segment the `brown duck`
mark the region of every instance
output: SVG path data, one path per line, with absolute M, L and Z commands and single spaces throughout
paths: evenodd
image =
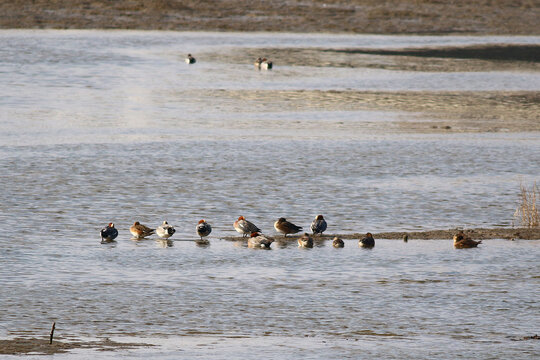
M 456 249 L 473 248 L 478 246 L 482 241 L 476 241 L 467 236 L 461 231 L 460 232 L 454 235 L 453 238 L 454 242 L 454 246 Z
M 303 228 L 298 226 L 288 221 L 284 218 L 279 218 L 274 224 L 275 229 L 279 232 L 284 234 L 285 238 L 288 234 L 292 234 L 300 232 Z
M 148 227 L 136 221 L 130 228 L 130 231 L 133 236 L 138 239 L 141 239 L 153 234 L 154 233 L 154 229 Z
M 333 247 L 338 248 L 342 248 L 344 247 L 344 243 L 343 240 L 337 237 L 336 236 L 333 240 L 333 244 L 332 242 Z
M 309 235 L 308 233 L 303 233 L 305 234 L 298 238 L 298 246 L 304 248 L 313 248 L 313 240 Z

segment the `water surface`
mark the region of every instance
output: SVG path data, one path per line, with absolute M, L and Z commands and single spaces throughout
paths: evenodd
M 399 242 L 379 239 L 373 252 L 359 249 L 355 241 L 347 241 L 343 251 L 322 243 L 312 250 L 302 251 L 293 244 L 274 244 L 272 251 L 255 251 L 220 238 L 236 234 L 231 223 L 242 214 L 272 236 L 274 221 L 282 215 L 306 229 L 317 214 L 325 214 L 331 233 L 423 230 L 444 228 L 511 226 L 521 181 L 531 184 L 540 172 L 540 138 L 538 133 L 406 134 L 391 129 L 394 121 L 412 115 L 387 111 L 309 110 L 275 109 L 271 98 L 256 100 L 228 95 L 232 92 L 258 90 L 320 90 L 441 91 L 445 90 L 538 91 L 537 73 L 517 72 L 434 73 L 290 66 L 267 72 L 254 71 L 250 58 L 243 64 L 201 59 L 192 67 L 182 62 L 185 55 L 257 46 L 386 47 L 491 43 L 539 43 L 538 37 L 429 37 L 245 34 L 90 31 L 2 31 L 0 53 L 0 183 L 2 190 L 0 221 L 7 231 L 0 241 L 0 337 L 45 336 L 55 319 L 59 336 L 76 339 L 103 337 L 160 345 L 144 349 L 119 351 L 111 355 L 118 358 L 239 358 L 262 354 L 275 359 L 312 358 L 530 358 L 539 352 L 537 342 L 512 340 L 538 333 L 538 246 L 537 242 L 492 240 L 473 250 L 455 251 L 448 240 Z M 172 242 L 131 240 L 128 228 L 136 220 L 153 227 L 166 220 L 178 228 Z M 202 217 L 213 225 L 209 248 L 196 246 L 194 226 Z M 100 245 L 98 231 L 112 220 L 121 233 L 116 244 Z M 112 356 L 81 349 L 65 356 L 84 358 Z

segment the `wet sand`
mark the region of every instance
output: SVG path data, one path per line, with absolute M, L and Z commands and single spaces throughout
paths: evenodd
M 234 101 L 240 101 L 258 104 L 264 99 L 272 98 L 272 103 L 265 104 L 265 109 L 270 112 L 289 111 L 388 111 L 402 112 L 403 116 L 390 123 L 383 121 L 371 123 L 370 127 L 388 133 L 472 133 L 495 132 L 525 132 L 540 131 L 540 93 L 531 91 L 447 91 L 405 91 L 401 92 L 317 90 L 240 90 L 223 92 L 210 90 L 200 92 L 201 96 L 211 98 L 214 103 Z M 335 124 L 339 128 L 347 129 L 346 124 Z
M 356 68 L 365 68 L 410 71 L 435 72 L 503 71 L 540 71 L 540 46 L 535 44 L 524 45 L 510 44 L 491 44 L 483 45 L 436 47 L 401 48 L 384 49 L 352 48 L 317 48 L 313 47 L 275 48 L 266 47 L 249 49 L 249 48 L 234 49 L 225 54 L 201 54 L 213 60 L 218 59 L 232 63 L 243 63 L 246 58 L 255 59 L 262 54 L 266 57 L 270 58 L 278 65 L 298 66 Z
M 540 240 L 540 228 L 477 228 L 475 229 L 463 229 L 464 233 L 476 240 L 498 239 L 519 240 L 517 239 L 528 240 Z M 452 239 L 454 234 L 458 233 L 458 229 L 444 229 L 439 230 L 435 230 L 412 232 L 390 232 L 372 233 L 375 239 L 401 239 L 407 234 L 409 240 L 443 240 Z M 337 236 L 343 239 L 359 239 L 364 237 L 365 233 L 356 233 L 354 234 L 328 234 L 318 235 L 313 238 L 316 240 L 330 240 Z M 290 235 L 286 237 L 282 236 L 274 236 L 275 241 L 296 241 L 299 235 Z M 225 240 L 233 241 L 246 240 L 246 238 L 238 237 L 224 237 Z
M 538 22 L 540 7 L 532 1 L 489 0 L 467 1 L 390 0 L 382 2 L 374 0 L 351 1 L 329 0 L 296 1 L 282 0 L 271 2 L 240 0 L 219 1 L 219 7 L 212 1 L 121 0 L 117 1 L 49 0 L 14 0 L 0 2 L 0 28 L 108 29 L 174 30 L 179 31 L 259 31 L 357 33 L 388 34 L 488 34 L 536 35 L 540 33 Z

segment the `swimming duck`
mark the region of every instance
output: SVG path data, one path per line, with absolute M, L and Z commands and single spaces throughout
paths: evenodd
M 269 238 L 263 235 L 258 232 L 252 232 L 248 241 L 248 247 L 253 248 L 261 248 L 270 249 L 270 246 L 274 239 Z
M 371 233 L 368 232 L 365 237 L 359 240 L 359 246 L 362 247 L 368 248 L 372 248 L 375 246 L 375 242 L 373 237 Z
M 299 247 L 308 248 L 313 248 L 313 240 L 309 235 L 308 233 L 303 233 L 305 234 L 298 238 L 298 245 Z
M 146 226 L 141 224 L 137 221 L 130 227 L 130 231 L 133 236 L 138 239 L 141 239 L 153 234 L 154 230 Z
M 311 229 L 314 235 L 317 234 L 322 234 L 327 228 L 327 224 L 323 216 L 324 215 L 318 215 L 312 223 L 311 225 Z
M 201 239 L 202 241 L 204 236 L 205 237 L 209 235 L 211 233 L 212 229 L 210 224 L 208 224 L 204 219 L 199 221 L 197 226 L 196 227 L 197 234 L 201 237 Z
M 285 238 L 288 234 L 292 234 L 297 233 L 302 230 L 302 227 L 299 227 L 290 222 L 289 222 L 284 218 L 279 218 L 274 224 L 275 229 L 279 232 L 284 234 Z
M 100 231 L 101 237 L 102 238 L 101 243 L 113 242 L 118 235 L 118 232 L 113 223 L 111 222 L 104 228 Z
M 260 57 L 255 61 L 254 66 L 258 69 L 260 69 L 261 68 L 262 58 Z
M 260 67 L 265 70 L 272 69 L 273 65 L 273 63 L 265 58 L 263 58 L 260 64 Z
M 236 231 L 241 234 L 242 234 L 243 238 L 252 233 L 259 232 L 261 231 L 258 227 L 249 221 L 248 221 L 242 216 L 240 216 L 237 221 L 235 221 L 233 225 Z
M 156 233 L 160 238 L 167 239 L 173 235 L 176 231 L 174 227 L 170 225 L 169 225 L 167 221 L 163 221 L 162 225 L 156 228 Z
M 344 247 L 344 243 L 343 240 L 337 237 L 334 237 L 332 245 L 336 248 L 342 248 Z
M 456 249 L 473 248 L 478 246 L 483 241 L 476 241 L 467 236 L 461 231 L 459 233 L 454 235 L 453 238 L 454 242 L 454 246 Z
M 186 63 L 188 64 L 192 64 L 196 63 L 196 59 L 190 54 L 188 54 L 185 60 Z

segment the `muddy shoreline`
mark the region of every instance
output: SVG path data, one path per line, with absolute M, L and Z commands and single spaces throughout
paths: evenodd
M 463 229 L 464 233 L 476 240 L 502 239 L 513 240 L 540 240 L 540 228 L 477 228 L 473 229 Z M 406 233 L 409 240 L 449 240 L 461 229 L 442 229 L 440 230 L 417 231 L 403 232 L 405 231 L 396 232 L 385 232 L 373 233 L 374 239 L 380 239 L 401 240 Z M 355 233 L 353 234 L 328 234 L 318 235 L 314 238 L 320 240 L 330 240 L 337 236 L 343 239 L 358 239 L 364 237 L 365 233 Z M 295 241 L 299 236 L 294 236 L 290 235 L 285 238 L 284 236 L 271 236 L 277 241 Z M 246 240 L 246 238 L 236 237 L 224 237 L 223 240 L 236 241 Z
M 144 347 L 150 347 L 155 345 L 144 343 L 125 343 L 113 341 L 107 338 L 92 341 L 72 340 L 57 338 L 61 341 L 54 340 L 50 345 L 48 339 L 34 338 L 30 338 L 16 337 L 18 338 L 0 340 L 0 355 L 46 355 L 63 354 L 75 349 L 93 349 L 101 351 L 113 351 L 127 349 L 132 349 Z
M 540 35 L 538 24 L 540 9 L 534 2 L 527 1 L 491 0 L 465 1 L 391 0 L 382 2 L 374 0 L 321 0 L 301 1 L 279 0 L 271 3 L 242 0 L 230 0 L 220 1 L 218 6 L 212 1 L 178 0 L 121 0 L 117 1 L 55 0 L 14 0 L 0 2 L 0 28 L 63 29 L 125 29 L 191 31 L 258 31 L 271 32 L 395 34 L 461 34 Z

